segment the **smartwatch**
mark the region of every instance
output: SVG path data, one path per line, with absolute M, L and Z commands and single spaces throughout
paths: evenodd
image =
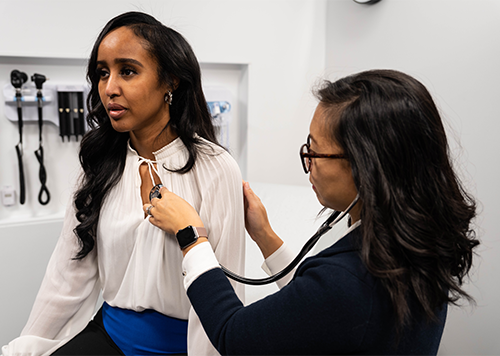
M 194 227 L 190 225 L 185 228 L 180 230 L 176 233 L 176 237 L 179 245 L 182 250 L 193 244 L 197 241 L 199 237 L 206 237 L 208 238 L 206 230 L 204 227 Z

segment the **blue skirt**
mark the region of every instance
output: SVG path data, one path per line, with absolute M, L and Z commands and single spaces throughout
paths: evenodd
M 137 312 L 130 310 L 113 307 L 104 302 L 102 310 L 103 323 L 106 331 L 112 339 L 125 355 L 162 355 L 187 353 L 187 328 L 188 324 L 187 320 L 182 320 L 169 317 L 153 310 L 145 310 L 141 312 Z

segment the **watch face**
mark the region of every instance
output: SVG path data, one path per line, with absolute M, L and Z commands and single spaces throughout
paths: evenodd
M 194 227 L 190 226 L 189 226 L 184 229 L 178 231 L 176 235 L 180 248 L 183 249 L 197 241 L 198 237 L 194 229 Z

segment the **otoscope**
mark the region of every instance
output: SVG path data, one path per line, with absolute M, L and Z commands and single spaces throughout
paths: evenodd
M 24 172 L 23 165 L 23 127 L 22 104 L 22 85 L 28 80 L 27 74 L 18 70 L 13 70 L 11 73 L 11 83 L 15 89 L 15 95 L 17 104 L 18 118 L 19 138 L 19 142 L 16 146 L 16 150 L 18 159 L 19 170 L 20 186 L 20 204 L 24 204 L 26 199 L 25 184 Z
M 43 84 L 47 79 L 44 75 L 36 73 L 32 75 L 31 79 L 35 84 L 37 91 L 38 113 L 39 135 L 39 148 L 34 152 L 40 165 L 39 172 L 39 179 L 41 183 L 41 188 L 38 196 L 38 200 L 40 204 L 45 205 L 49 203 L 50 199 L 50 193 L 46 185 L 47 176 L 45 167 L 43 163 L 44 155 L 42 140 L 43 116 L 43 97 L 42 88 Z M 46 199 L 43 199 L 43 194 L 45 194 Z
M 302 259 L 314 246 L 322 236 L 347 215 L 359 200 L 359 193 L 347 208 L 342 212 L 338 211 L 334 211 L 320 227 L 314 235 L 308 240 L 299 253 L 292 262 L 282 270 L 271 276 L 259 279 L 253 279 L 244 277 L 236 274 L 220 264 L 220 267 L 227 277 L 244 284 L 251 285 L 263 285 L 272 283 L 282 278 L 295 268 Z M 154 198 L 161 199 L 160 189 L 163 185 L 159 184 L 154 186 L 149 195 L 150 201 Z

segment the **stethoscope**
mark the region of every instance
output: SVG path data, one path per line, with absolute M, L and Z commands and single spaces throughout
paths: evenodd
M 359 193 L 357 195 L 350 205 L 342 212 L 338 211 L 334 211 L 320 227 L 317 231 L 305 244 L 297 256 L 284 269 L 271 276 L 259 279 L 251 279 L 238 275 L 221 265 L 220 266 L 222 270 L 228 278 L 230 278 L 238 282 L 249 285 L 263 285 L 272 283 L 282 278 L 294 269 L 303 258 L 314 246 L 322 236 L 347 215 L 359 200 Z
M 359 193 L 347 208 L 343 211 L 334 211 L 320 227 L 317 231 L 305 244 L 297 256 L 290 263 L 290 264 L 280 271 L 271 276 L 259 279 L 253 279 L 238 275 L 220 264 L 220 267 L 227 277 L 241 283 L 249 285 L 263 285 L 272 283 L 282 278 L 294 269 L 307 253 L 312 249 L 322 236 L 326 233 L 335 225 L 346 216 L 359 200 Z M 154 186 L 149 195 L 150 201 L 154 198 L 162 199 L 159 191 L 162 186 L 163 185 L 159 184 Z

